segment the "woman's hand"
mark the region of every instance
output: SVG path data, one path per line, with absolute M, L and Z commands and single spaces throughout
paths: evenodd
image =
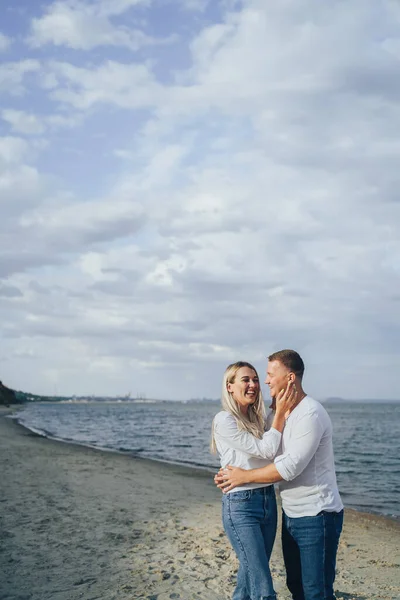
M 246 483 L 246 477 L 247 471 L 241 468 L 228 465 L 225 469 L 221 469 L 214 477 L 214 481 L 218 488 L 219 488 L 225 493 L 230 490 Z
M 219 483 L 220 485 L 223 481 L 224 470 L 222 469 L 220 469 L 218 473 L 214 476 L 214 482 L 217 487 L 219 487 Z
M 276 398 L 276 415 L 288 417 L 291 409 L 296 402 L 298 396 L 296 387 L 293 381 L 289 381 L 287 385 L 286 389 L 282 389 L 279 393 Z

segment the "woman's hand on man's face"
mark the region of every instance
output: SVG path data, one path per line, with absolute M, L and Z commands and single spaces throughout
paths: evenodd
M 296 386 L 293 381 L 289 381 L 285 389 L 281 390 L 275 400 L 275 411 L 285 415 L 286 417 L 289 416 L 290 411 L 296 402 L 297 400 L 297 391 Z

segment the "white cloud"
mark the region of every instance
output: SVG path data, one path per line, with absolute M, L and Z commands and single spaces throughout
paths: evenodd
M 17 157 L 27 153 L 29 147 L 23 143 L 17 144 L 12 148 L 5 146 L 4 139 L 0 139 L 0 188 L 2 219 L 2 235 L 0 267 L 0 277 L 4 269 L 8 273 L 18 271 L 19 267 L 25 268 L 24 260 L 20 261 L 20 255 L 30 256 L 26 249 L 33 240 L 26 239 L 20 244 L 14 243 L 22 233 L 18 225 L 18 221 L 25 211 L 34 208 L 46 195 L 46 178 L 40 175 L 37 169 L 30 165 L 18 162 Z M 7 261 L 10 253 L 17 259 Z M 32 264 L 29 258 L 27 265 Z
M 53 241 L 54 245 L 60 244 L 60 249 L 74 251 L 79 243 L 78 249 L 86 243 L 108 241 L 133 234 L 141 227 L 143 220 L 143 212 L 140 206 L 129 200 L 111 197 L 94 201 L 88 201 L 78 204 L 71 202 L 54 206 L 42 207 L 26 216 L 21 221 L 22 227 L 27 230 L 39 230 L 41 237 L 47 238 L 49 242 Z
M 58 0 L 48 6 L 44 16 L 32 19 L 31 32 L 29 42 L 34 47 L 42 46 L 50 43 L 59 46 L 67 46 L 74 49 L 87 50 L 100 46 L 117 46 L 126 47 L 134 51 L 144 46 L 162 42 L 147 35 L 142 31 L 121 24 L 117 25 L 110 22 L 110 17 L 118 16 L 124 13 L 134 6 L 147 4 L 146 0 L 121 0 L 114 2 L 86 2 L 74 0 Z
M 71 128 L 76 126 L 81 122 L 81 117 L 73 113 L 66 115 L 54 113 L 54 114 L 37 115 L 25 111 L 12 109 L 5 109 L 1 111 L 1 117 L 5 122 L 9 124 L 13 132 L 26 135 L 40 135 L 49 130 L 56 130 L 64 128 Z
M 113 16 L 120 15 L 124 13 L 130 9 L 139 6 L 150 6 L 154 0 L 115 0 L 111 3 L 107 0 L 99 0 L 94 8 L 100 16 Z
M 37 116 L 19 110 L 9 109 L 4 109 L 1 114 L 2 119 L 9 123 L 15 132 L 29 135 L 42 134 L 45 128 L 40 121 Z
M 98 104 L 110 104 L 125 108 L 138 108 L 152 106 L 161 100 L 163 93 L 163 87 L 157 82 L 149 69 L 143 64 L 124 64 L 113 61 L 108 61 L 95 68 L 76 67 L 68 63 L 56 62 L 51 63 L 51 71 L 58 85 L 50 94 L 53 99 L 72 106 L 77 109 L 86 110 Z
M 204 12 L 207 7 L 210 3 L 210 0 L 178 0 L 184 10 L 193 11 L 199 11 Z
M 8 137 L 0 137 L 0 164 L 3 163 L 7 164 L 18 163 L 24 158 L 28 151 L 28 145 L 24 139 L 16 137 L 6 136 Z
M 7 36 L 0 32 L 0 52 L 7 51 L 10 46 L 12 41 L 10 37 Z
M 0 93 L 4 92 L 13 95 L 20 95 L 24 93 L 25 87 L 23 84 L 23 80 L 28 74 L 37 72 L 40 68 L 40 62 L 34 59 L 28 59 L 17 62 L 11 62 L 0 64 Z

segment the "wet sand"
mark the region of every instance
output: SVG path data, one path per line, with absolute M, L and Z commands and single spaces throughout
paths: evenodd
M 198 600 L 228 600 L 232 594 L 237 563 L 223 532 L 220 520 L 220 493 L 213 484 L 211 475 L 204 471 L 138 459 L 110 452 L 104 452 L 45 439 L 30 432 L 4 416 L 4 408 L 0 412 L 0 600 Z M 339 551 L 336 587 L 338 600 L 398 600 L 400 596 L 400 524 L 392 520 L 347 510 Z M 279 600 L 288 600 L 279 540 L 277 539 L 271 565 Z

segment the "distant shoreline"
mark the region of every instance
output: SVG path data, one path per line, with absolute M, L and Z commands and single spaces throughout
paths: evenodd
M 186 400 L 162 399 L 132 398 L 128 399 L 114 398 L 105 398 L 101 397 L 89 398 L 84 397 L 70 398 L 60 397 L 61 399 L 52 398 L 48 400 L 44 398 L 39 400 L 26 401 L 15 404 L 8 405 L 9 408 L 20 407 L 32 404 L 97 404 L 95 403 L 104 404 L 130 404 L 128 403 L 141 404 L 168 403 L 187 404 L 219 404 L 221 399 L 190 399 Z M 350 399 L 336 398 L 316 399 L 322 404 L 338 404 L 342 403 L 349 404 L 400 404 L 400 399 Z M 268 405 L 270 400 L 265 398 L 265 404 Z M 5 405 L 0 405 L 0 408 L 8 407 Z

